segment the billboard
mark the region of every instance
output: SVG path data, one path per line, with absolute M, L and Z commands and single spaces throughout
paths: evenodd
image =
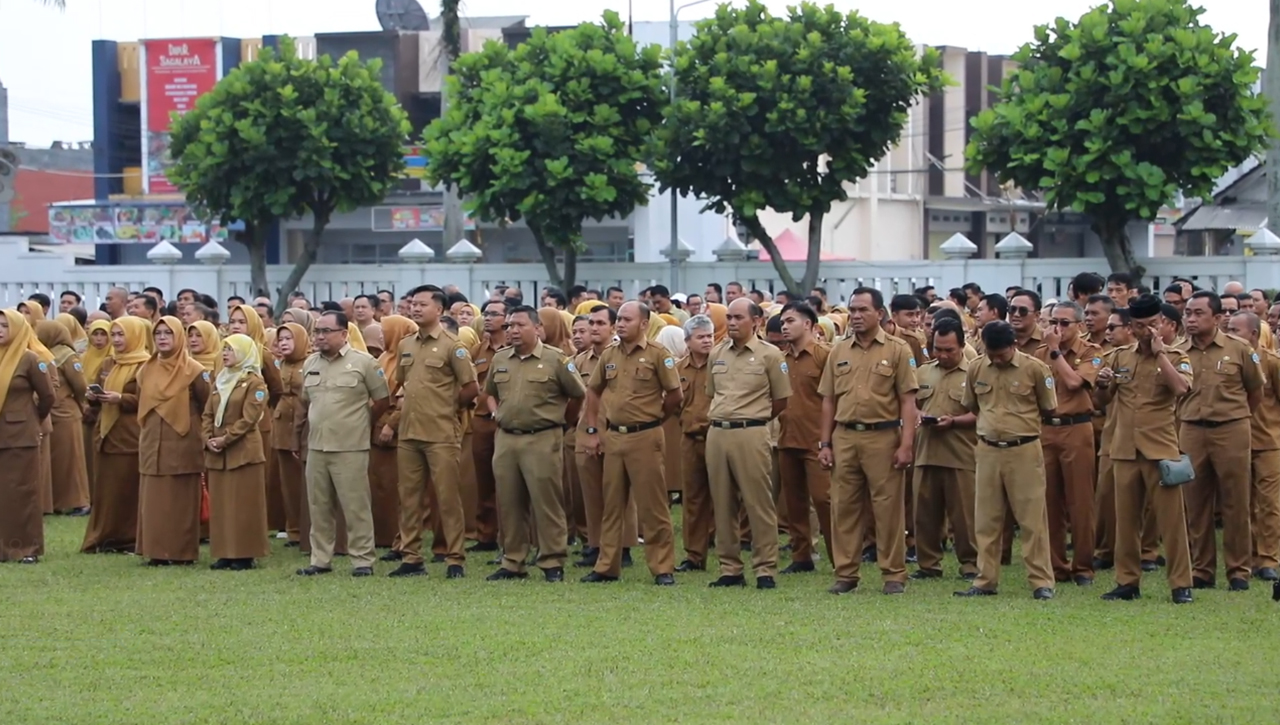
M 210 38 L 149 40 L 141 42 L 141 97 L 143 194 L 171 194 L 179 191 L 168 179 L 165 172 L 172 163 L 169 154 L 171 114 L 182 114 L 192 109 L 199 96 L 213 89 L 221 76 L 222 62 L 220 41 Z
M 74 205 L 63 204 L 49 207 L 49 233 L 52 239 L 60 243 L 97 244 L 145 243 L 153 244 L 165 241 L 175 244 L 185 243 L 202 244 L 210 239 L 226 242 L 230 234 L 217 220 L 207 223 L 185 205 L 148 204 L 144 205 L 118 204 L 96 204 Z

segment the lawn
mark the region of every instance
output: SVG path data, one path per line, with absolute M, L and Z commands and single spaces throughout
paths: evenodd
M 236 574 L 199 568 L 145 569 L 134 556 L 76 554 L 85 519 L 49 518 L 49 554 L 39 566 L 0 565 L 0 724 L 9 725 L 68 723 L 243 723 L 550 722 L 558 724 L 608 722 L 1276 722 L 1280 606 L 1259 582 L 1248 593 L 1198 592 L 1192 606 L 1173 607 L 1162 575 L 1149 575 L 1141 602 L 1103 603 L 1097 597 L 1113 584 L 1108 571 L 1091 589 L 1062 585 L 1052 603 L 1033 602 L 1019 566 L 1007 567 L 1000 597 L 957 601 L 954 561 L 947 561 L 948 579 L 910 584 L 906 596 L 884 597 L 874 570 L 854 596 L 829 596 L 830 565 L 821 561 L 818 574 L 781 578 L 777 591 L 706 589 L 713 574 L 680 575 L 677 588 L 654 588 L 640 558 L 616 585 L 568 583 L 482 581 L 491 568 L 473 554 L 466 580 L 446 581 L 438 564 L 426 580 L 352 579 L 340 558 L 335 575 L 304 580 L 293 575 L 303 557 L 279 544 L 260 570 Z

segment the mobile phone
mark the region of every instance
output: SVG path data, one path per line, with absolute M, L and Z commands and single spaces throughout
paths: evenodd
M 87 390 L 95 395 L 102 395 L 105 391 L 99 384 L 94 383 L 87 386 Z
M 921 426 L 930 426 L 937 425 L 939 421 L 938 417 L 930 416 L 922 416 L 921 421 Z

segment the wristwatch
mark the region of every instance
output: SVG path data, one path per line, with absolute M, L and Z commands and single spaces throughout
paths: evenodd
M 594 435 L 598 434 L 598 429 L 595 427 L 586 427 L 585 432 L 589 435 Z
M 1061 356 L 1061 352 L 1058 350 L 1052 350 L 1049 354 L 1051 360 L 1058 360 Z
M 818 445 L 818 449 L 827 449 L 831 448 L 831 442 L 820 441 Z

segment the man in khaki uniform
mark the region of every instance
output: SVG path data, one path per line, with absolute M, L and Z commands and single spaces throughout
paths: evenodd
M 707 392 L 708 358 L 713 346 L 714 322 L 706 315 L 697 315 L 684 324 L 688 355 L 677 362 L 676 368 L 681 383 L 682 397 L 679 419 L 682 432 L 682 463 L 686 484 L 681 497 L 683 543 L 686 557 L 676 568 L 677 572 L 701 571 L 706 569 L 706 559 L 710 540 L 715 527 L 715 517 L 706 459 L 706 444 L 710 422 L 708 416 L 711 400 Z M 737 539 L 736 534 L 729 538 Z
M 1217 548 L 1214 521 L 1215 500 L 1221 505 L 1226 572 L 1231 591 L 1247 591 L 1251 574 L 1250 477 L 1250 450 L 1244 443 L 1250 438 L 1250 419 L 1262 396 L 1264 380 L 1259 357 L 1244 340 L 1223 333 L 1217 328 L 1222 305 L 1216 293 L 1204 291 L 1194 293 L 1186 305 L 1184 321 L 1189 340 L 1182 346 L 1189 359 L 1195 376 L 1191 391 L 1178 402 L 1180 447 L 1191 459 L 1197 476 L 1185 488 L 1194 588 L 1212 588 L 1215 584 Z
M 1137 342 L 1110 352 L 1096 381 L 1095 404 L 1109 407 L 1114 423 L 1109 450 L 1115 477 L 1116 542 L 1115 547 L 1116 588 L 1101 597 L 1105 600 L 1132 600 L 1140 597 L 1142 535 L 1145 504 L 1153 507 L 1167 560 L 1167 573 L 1174 604 L 1191 603 L 1192 574 L 1182 487 L 1161 486 L 1159 461 L 1179 458 L 1175 413 L 1177 399 L 1192 388 L 1192 367 L 1186 353 L 1171 346 L 1182 316 L 1170 305 L 1161 303 L 1154 295 L 1145 294 L 1129 301 L 1130 328 Z
M 1051 569 L 1045 495 L 1045 470 L 1040 441 L 1041 417 L 1053 411 L 1058 405 L 1052 374 L 1043 363 L 1017 349 L 1014 329 L 1007 323 L 994 322 L 984 326 L 982 334 L 986 355 L 973 362 L 967 374 L 963 404 L 977 416 L 975 511 L 975 536 L 978 549 L 978 574 L 969 590 L 956 592 L 957 597 L 989 596 L 997 594 L 1000 575 L 1000 552 L 1006 519 L 1010 512 L 1021 527 L 1024 561 L 1035 600 L 1053 599 L 1054 576 Z
M 479 393 L 475 401 L 476 413 L 472 421 L 472 452 L 477 486 L 476 543 L 468 550 L 484 552 L 498 551 L 498 519 L 496 489 L 492 465 L 497 427 L 483 391 L 492 360 L 496 354 L 507 346 L 505 328 L 508 306 L 505 300 L 487 301 L 482 310 L 483 337 L 474 350 L 470 351 L 476 373 Z
M 548 582 L 563 582 L 568 536 L 563 499 L 563 440 L 566 408 L 570 399 L 581 399 L 585 394 L 583 383 L 572 361 L 563 352 L 540 341 L 541 327 L 536 309 L 518 305 L 507 316 L 507 332 L 511 345 L 494 356 L 484 392 L 496 403 L 495 415 L 499 428 L 495 445 L 494 466 L 501 522 L 503 557 L 502 567 L 486 578 L 491 581 L 525 578 L 529 544 L 528 518 L 531 509 L 538 545 L 537 565 Z
M 774 589 L 778 546 L 778 522 L 772 488 L 772 457 L 767 425 L 784 410 L 792 389 L 783 352 L 755 336 L 755 329 L 764 312 L 745 296 L 730 303 L 727 314 L 727 339 L 715 347 L 710 355 L 706 392 L 711 398 L 706 450 L 707 468 L 718 531 L 733 531 L 739 521 L 739 500 L 746 511 L 752 538 L 752 561 L 758 589 Z M 744 586 L 740 544 L 734 537 L 721 535 L 716 542 L 721 574 L 711 587 Z
M 303 363 L 303 385 L 299 397 L 306 409 L 309 426 L 306 477 L 310 519 L 310 564 L 296 573 L 306 576 L 330 573 L 335 542 L 335 503 L 341 507 L 347 526 L 348 551 L 354 576 L 371 576 L 375 552 L 368 465 L 371 425 L 387 410 L 389 394 L 387 383 L 380 367 L 370 355 L 351 348 L 347 341 L 348 321 L 343 313 L 327 312 L 316 323 L 314 340 L 317 350 Z
M 1264 386 L 1260 400 L 1251 417 L 1251 464 L 1252 482 L 1250 500 L 1250 511 L 1253 557 L 1253 576 L 1266 581 L 1280 580 L 1277 568 L 1280 564 L 1280 355 L 1260 348 L 1261 322 L 1255 313 L 1245 311 L 1231 317 L 1229 325 L 1232 334 L 1248 341 L 1259 356 L 1264 378 Z
M 664 419 L 677 413 L 682 396 L 674 359 L 664 347 L 646 338 L 650 314 L 648 307 L 635 301 L 622 304 L 617 314 L 618 342 L 606 348 L 600 358 L 599 368 L 589 381 L 586 408 L 585 446 L 589 454 L 601 455 L 602 445 L 599 427 L 605 427 L 603 480 L 604 500 L 600 553 L 595 569 L 581 581 L 588 583 L 614 582 L 621 576 L 621 548 L 627 500 L 634 494 L 645 542 L 646 560 L 658 586 L 674 585 L 674 540 L 664 471 L 665 435 L 661 427 Z
M 1098 480 L 1095 496 L 1095 546 L 1093 567 L 1095 571 L 1113 568 L 1116 530 L 1115 507 L 1115 480 L 1113 466 L 1110 456 L 1110 443 L 1114 433 L 1115 417 L 1108 408 L 1096 405 L 1097 396 L 1095 394 L 1095 409 L 1104 411 L 1098 451 Z M 1106 325 L 1107 348 L 1104 352 L 1104 365 L 1110 351 L 1134 343 L 1129 326 L 1129 310 L 1127 306 L 1117 309 L 1111 314 Z
M 852 335 L 839 342 L 830 353 L 818 388 L 823 398 L 820 460 L 825 467 L 833 468 L 831 498 L 835 582 L 828 592 L 847 595 L 858 587 L 863 536 L 870 519 L 875 521 L 877 562 L 884 578 L 884 594 L 900 594 L 906 590 L 904 472 L 912 463 L 915 425 L 903 426 L 903 420 L 915 421 L 916 363 L 906 342 L 887 334 L 880 325 L 885 303 L 879 290 L 863 287 L 855 289 L 849 301 L 849 328 Z
M 959 319 L 940 319 L 935 322 L 931 350 L 935 359 L 919 367 L 917 400 L 921 415 L 916 444 L 914 473 L 916 542 L 919 568 L 910 578 L 919 580 L 939 578 L 943 575 L 941 566 L 947 521 L 951 523 L 961 578 L 971 580 L 977 576 L 977 551 L 974 533 L 976 417 L 963 406 L 967 376 L 971 365 L 963 355 L 964 331 Z
M 401 549 L 404 555 L 400 566 L 390 576 L 397 577 L 426 575 L 421 552 L 426 487 L 432 486 L 446 543 L 447 578 L 464 577 L 466 524 L 460 485 L 461 426 L 458 411 L 472 404 L 478 391 L 474 368 L 467 350 L 457 337 L 442 327 L 440 321 L 446 302 L 444 292 L 435 286 L 425 285 L 410 291 L 414 321 L 420 326 L 417 335 L 403 339 L 399 345 L 398 374 L 403 393 L 397 453 L 399 474 Z

